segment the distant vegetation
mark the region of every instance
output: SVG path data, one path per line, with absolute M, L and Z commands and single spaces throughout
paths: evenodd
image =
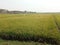
M 5 14 L 15 14 L 26 13 L 35 13 L 37 12 L 25 11 L 11 11 L 4 9 L 0 9 L 0 13 Z

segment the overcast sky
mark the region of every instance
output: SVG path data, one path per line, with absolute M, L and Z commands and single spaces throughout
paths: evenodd
M 60 0 L 0 0 L 0 8 L 4 9 L 13 10 L 19 10 L 24 11 L 25 10 L 30 11 L 43 12 L 60 12 Z

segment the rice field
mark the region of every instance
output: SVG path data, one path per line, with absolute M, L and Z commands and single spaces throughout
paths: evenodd
M 4 40 L 17 40 L 17 41 L 28 41 L 28 42 L 18 42 L 18 45 L 20 43 L 21 45 L 28 45 L 27 43 L 29 43 L 29 45 L 42 45 L 42 44 L 39 44 L 39 42 L 44 44 L 43 44 L 48 45 L 48 44 L 54 44 L 55 45 L 56 44 L 56 45 L 60 45 L 60 14 L 0 14 L 0 38 Z M 3 42 L 2 45 L 3 45 L 4 41 L 2 41 Z M 11 44 L 11 45 L 15 45 L 15 44 Z M 33 44 L 32 44 L 32 41 L 33 41 Z M 38 44 L 35 43 L 38 42 Z M 9 41 L 10 44 L 10 41 Z M 26 43 L 26 44 L 23 43 Z M 47 44 L 47 43 L 49 43 Z M 30 42 L 29 42 L 30 41 Z M 46 43 L 46 44 L 45 43 Z M 17 45 L 17 44 L 16 45 Z

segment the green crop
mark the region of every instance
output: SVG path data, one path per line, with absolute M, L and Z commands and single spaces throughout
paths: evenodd
M 55 15 L 54 14 L 0 14 L 0 38 L 2 38 L 2 39 L 7 39 L 7 40 L 19 40 L 19 41 L 22 41 L 23 40 L 24 41 L 25 40 L 25 41 L 41 41 L 41 40 L 44 40 L 42 42 L 45 42 L 45 41 L 47 42 L 46 40 L 49 39 L 49 40 L 52 40 L 53 39 L 54 41 L 57 41 L 58 43 L 60 42 L 60 30 L 57 28 L 60 27 L 60 16 L 58 14 L 55 14 Z M 54 16 L 56 17 L 54 18 Z M 57 18 L 55 19 L 55 18 Z M 58 23 L 56 24 L 56 23 Z M 58 25 L 57 25 L 58 24 Z M 50 41 L 49 42 L 50 42 Z

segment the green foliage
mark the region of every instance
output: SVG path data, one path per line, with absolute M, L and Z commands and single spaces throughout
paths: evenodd
M 35 42 L 31 41 L 33 42 L 29 42 L 21 41 L 23 42 L 19 41 L 11 41 L 1 40 L 0 38 L 0 45 L 52 45 L 50 44 L 45 44 L 47 43 L 42 44 L 44 43 Z
M 58 41 L 57 42 L 59 41 L 60 43 L 60 33 L 54 20 L 53 16 L 52 15 L 54 14 L 15 14 L 17 15 L 13 14 L 0 14 L 0 38 L 6 39 L 19 40 L 30 40 L 28 41 L 33 40 L 31 41 L 35 40 L 33 41 L 39 41 L 40 38 L 43 38 L 43 40 L 46 40 L 46 37 L 48 39 L 52 38 L 51 39 Z M 60 22 L 59 24 L 60 20 L 60 16 L 58 15 L 53 15 L 57 17 L 57 20 L 56 20 L 59 25 L 60 28 Z

